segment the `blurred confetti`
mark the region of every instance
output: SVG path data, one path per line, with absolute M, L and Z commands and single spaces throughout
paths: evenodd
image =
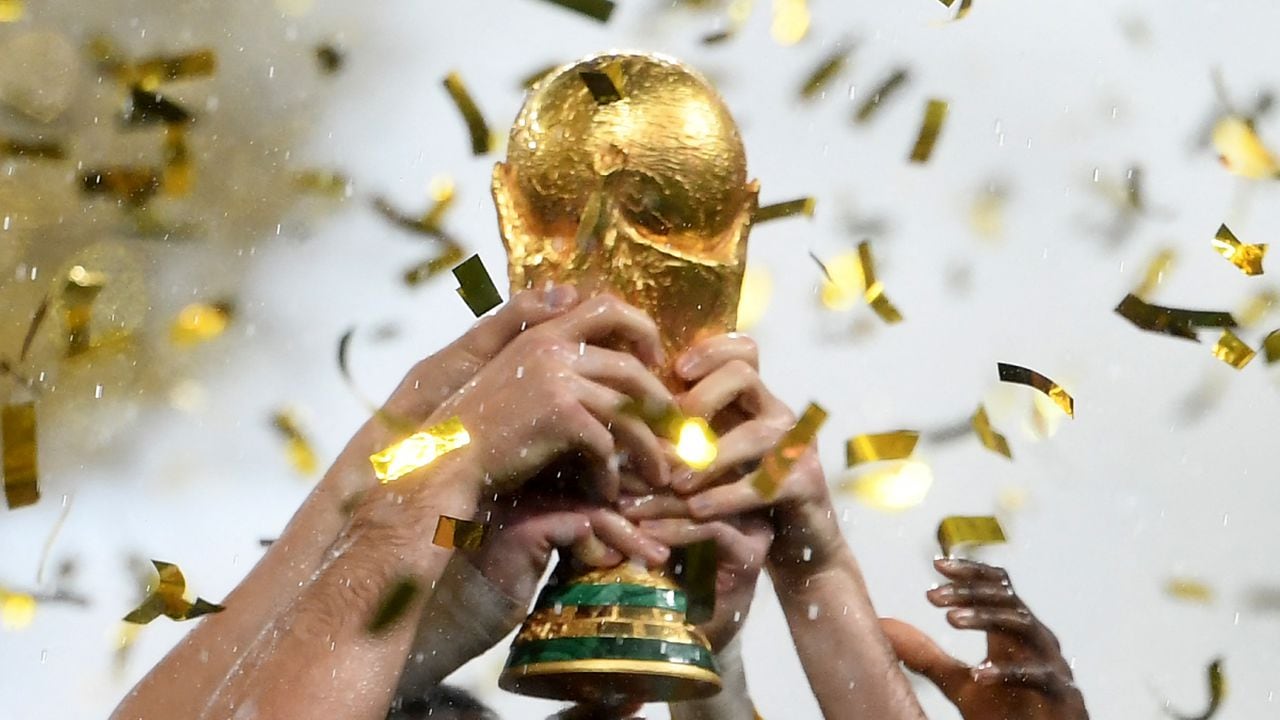
M 286 454 L 290 464 L 299 475 L 310 476 L 316 473 L 318 469 L 318 459 L 310 441 L 302 431 L 293 412 L 288 410 L 280 410 L 273 413 L 271 420 L 273 426 L 285 442 Z
M 1001 544 L 1006 542 L 1006 537 L 998 519 L 990 516 L 948 516 L 941 521 L 938 527 L 937 535 L 943 556 L 951 557 L 953 549 L 978 545 Z
M 439 547 L 449 549 L 478 550 L 487 535 L 488 527 L 485 523 L 461 519 L 449 516 L 441 515 L 438 520 L 433 539 L 433 544 Z
M 1259 275 L 1263 273 L 1262 263 L 1267 249 L 1266 244 L 1254 245 L 1241 243 L 1224 223 L 1218 230 L 1212 242 L 1213 248 L 1226 259 L 1241 270 L 1246 275 Z

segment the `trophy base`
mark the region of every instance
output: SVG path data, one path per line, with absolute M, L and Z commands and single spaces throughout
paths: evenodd
M 629 703 L 674 702 L 706 698 L 719 693 L 722 681 L 714 671 L 692 665 L 683 665 L 660 661 L 609 659 L 579 659 L 508 667 L 500 676 L 499 685 L 504 690 L 528 696 L 569 701 L 592 705 L 619 705 Z

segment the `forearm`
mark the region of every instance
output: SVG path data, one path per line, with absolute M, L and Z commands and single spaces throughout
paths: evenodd
M 669 707 L 672 720 L 755 720 L 755 710 L 749 694 L 741 653 L 741 640 L 740 635 L 729 642 L 715 657 L 722 682 L 722 690 L 708 699 L 673 703 Z
M 807 677 L 827 720 L 923 720 L 924 714 L 883 633 L 855 558 L 847 548 L 830 559 L 820 571 L 798 578 L 791 569 L 785 577 L 774 577 L 774 584 Z

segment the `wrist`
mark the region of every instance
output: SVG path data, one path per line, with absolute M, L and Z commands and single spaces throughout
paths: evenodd
M 830 502 L 807 503 L 780 506 L 775 509 L 776 536 L 769 553 L 767 567 L 771 576 L 792 583 L 803 582 L 812 576 L 826 573 L 845 564 L 852 559 L 852 552 L 846 542 Z

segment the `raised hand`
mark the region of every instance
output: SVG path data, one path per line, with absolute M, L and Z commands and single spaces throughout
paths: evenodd
M 988 656 L 974 667 L 945 653 L 934 641 L 914 626 L 892 619 L 882 619 L 882 627 L 900 660 L 910 669 L 930 679 L 960 711 L 965 720 L 1088 720 L 1087 709 L 1056 637 L 1028 608 L 1014 590 L 1005 570 L 970 560 L 938 559 L 934 565 L 950 582 L 927 592 L 927 597 L 934 606 L 949 608 L 947 619 L 954 628 L 987 632 Z

